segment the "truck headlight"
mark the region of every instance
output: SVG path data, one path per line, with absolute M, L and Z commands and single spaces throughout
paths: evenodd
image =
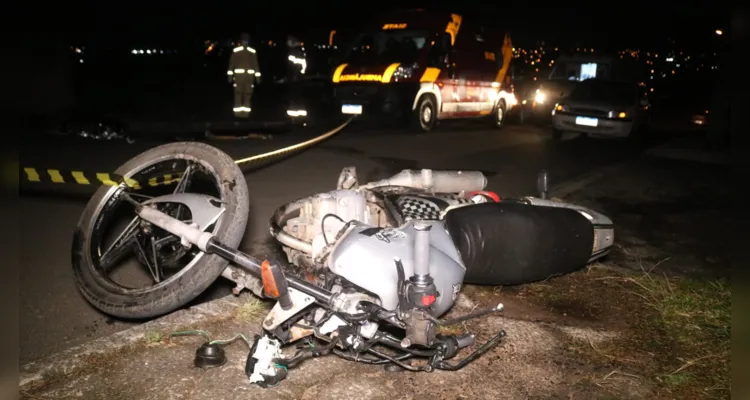
M 412 77 L 414 73 L 414 67 L 406 66 L 400 66 L 394 71 L 393 78 L 398 79 L 408 79 Z
M 534 101 L 539 104 L 543 104 L 546 100 L 546 94 L 539 89 L 537 89 L 534 97 Z

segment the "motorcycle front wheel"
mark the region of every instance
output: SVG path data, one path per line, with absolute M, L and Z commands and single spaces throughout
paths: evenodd
M 136 216 L 134 207 L 123 198 L 123 193 L 140 202 L 166 195 L 182 193 L 196 193 L 209 196 L 225 210 L 217 219 L 203 229 L 214 234 L 217 239 L 231 247 L 239 246 L 246 228 L 249 210 L 249 195 L 246 181 L 240 169 L 230 157 L 219 149 L 198 142 L 177 142 L 156 147 L 134 157 L 114 172 L 123 181 L 101 186 L 89 201 L 77 224 L 72 245 L 72 265 L 78 287 L 84 298 L 102 312 L 121 318 L 140 319 L 163 315 L 185 305 L 202 293 L 221 275 L 229 262 L 218 256 L 204 253 L 193 246 L 186 249 L 174 235 L 146 223 Z M 157 203 L 160 210 L 191 224 L 190 208 L 178 203 Z

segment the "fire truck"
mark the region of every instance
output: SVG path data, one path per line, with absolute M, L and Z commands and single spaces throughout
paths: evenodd
M 479 24 L 454 13 L 432 12 L 420 9 L 386 13 L 375 17 L 343 41 L 330 40 L 341 50 L 340 61 L 334 66 L 331 77 L 335 104 L 343 114 L 355 115 L 359 118 L 405 122 L 420 131 L 432 131 L 441 120 L 463 118 L 484 118 L 492 127 L 502 127 L 508 113 L 517 104 L 509 80 L 505 78 L 512 58 L 512 44 L 508 33 L 492 32 Z

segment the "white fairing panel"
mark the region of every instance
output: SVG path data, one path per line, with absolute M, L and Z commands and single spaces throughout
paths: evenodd
M 394 258 L 398 257 L 402 261 L 406 280 L 413 275 L 414 259 L 414 224 L 410 222 L 399 228 L 378 228 L 366 225 L 353 226 L 336 244 L 328 260 L 328 266 L 331 271 L 352 283 L 378 296 L 386 310 L 396 310 L 399 301 L 397 290 L 398 275 Z M 445 229 L 442 221 L 422 221 L 432 226 L 430 233 L 430 271 L 440 295 L 433 306 L 433 315 L 438 316 L 444 314 L 452 305 L 463 281 L 465 268 L 452 240 Z

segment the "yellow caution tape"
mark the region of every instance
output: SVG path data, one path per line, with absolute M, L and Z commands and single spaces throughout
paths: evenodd
M 130 178 L 126 178 L 113 173 L 93 173 L 75 170 L 41 169 L 26 166 L 23 170 L 27 182 L 42 183 L 71 184 L 85 185 L 100 184 L 111 186 L 116 186 L 124 182 L 133 189 L 141 189 L 142 187 L 138 182 Z M 153 187 L 164 185 L 169 185 L 180 181 L 180 174 L 166 174 L 150 178 L 146 185 Z
M 310 146 L 329 138 L 342 130 L 351 122 L 353 118 L 351 118 L 337 127 L 319 136 L 303 142 L 273 151 L 237 160 L 236 159 L 236 164 L 243 164 L 261 160 L 293 151 L 302 149 Z
M 75 184 L 84 185 L 101 184 L 111 186 L 117 186 L 124 182 L 128 186 L 134 189 L 139 189 L 145 186 L 153 187 L 173 184 L 180 181 L 181 174 L 165 174 L 160 176 L 152 177 L 143 185 L 136 181 L 113 173 L 94 173 L 77 170 L 41 169 L 30 167 L 23 167 L 25 181 L 38 183 Z M 263 160 L 306 148 L 329 138 L 344 129 L 353 119 L 350 119 L 337 127 L 321 135 L 306 141 L 280 149 L 265 153 L 248 157 L 234 161 L 239 165 Z

